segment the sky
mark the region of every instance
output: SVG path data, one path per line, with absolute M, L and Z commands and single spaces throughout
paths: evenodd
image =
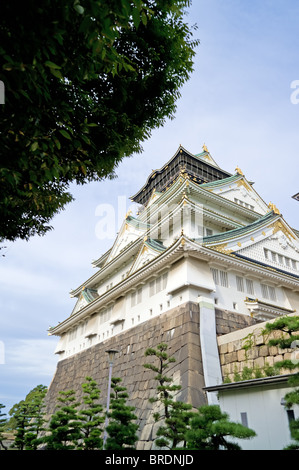
M 200 153 L 205 143 L 219 167 L 232 173 L 239 167 L 265 201 L 275 203 L 289 226 L 299 229 L 299 203 L 291 197 L 299 191 L 298 170 L 299 140 L 299 2 L 295 0 L 194 0 L 188 11 L 187 21 L 198 26 L 195 36 L 201 43 L 196 49 L 194 69 L 189 81 L 182 87 L 174 119 L 166 122 L 164 126 L 153 131 L 151 136 L 143 145 L 143 152 L 126 159 L 117 167 L 117 179 L 80 186 L 71 186 L 70 191 L 76 199 L 52 220 L 53 230 L 43 237 L 33 237 L 28 242 L 20 241 L 5 243 L 4 257 L 0 257 L 0 403 L 6 406 L 4 413 L 21 400 L 38 384 L 49 386 L 54 375 L 58 358 L 54 353 L 58 338 L 47 334 L 49 327 L 57 325 L 71 314 L 75 301 L 69 293 L 96 272 L 91 263 L 111 247 L 120 224 L 131 205 L 130 197 L 140 189 L 153 169 L 158 169 L 173 156 L 180 145 L 193 154 Z M 115 222 L 110 231 L 104 234 L 101 225 L 107 208 Z

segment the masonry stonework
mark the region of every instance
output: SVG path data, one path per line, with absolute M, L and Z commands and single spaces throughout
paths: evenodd
M 154 379 L 154 373 L 143 366 L 147 362 L 154 361 L 153 357 L 145 357 L 145 350 L 150 347 L 156 348 L 159 343 L 164 342 L 168 345 L 168 354 L 174 357 L 176 361 L 168 369 L 168 376 L 173 378 L 174 384 L 182 386 L 177 399 L 190 403 L 196 408 L 207 403 L 202 361 L 200 339 L 200 313 L 198 304 L 190 302 L 169 311 L 77 354 L 58 362 L 56 372 L 48 391 L 46 402 L 47 415 L 53 413 L 59 391 L 74 389 L 80 398 L 81 386 L 88 375 L 96 380 L 101 390 L 102 403 L 104 407 L 107 399 L 108 371 L 108 359 L 105 350 L 117 348 L 118 352 L 113 367 L 113 377 L 120 377 L 129 395 L 128 404 L 135 407 L 139 429 L 139 438 L 137 449 L 146 450 L 153 448 L 153 441 L 158 424 L 154 422 L 153 414 L 157 409 L 158 404 L 150 404 L 149 398 L 156 396 L 157 383 Z M 237 373 L 241 374 L 245 367 L 262 368 L 288 357 L 288 352 L 266 346 L 266 339 L 261 333 L 265 323 L 259 322 L 252 317 L 216 309 L 216 330 L 221 368 L 223 379 L 234 381 Z M 249 337 L 253 347 L 245 351 L 244 345 Z
M 53 413 L 59 391 L 72 389 L 76 390 L 79 398 L 81 391 L 81 385 L 85 380 L 85 376 L 91 376 L 98 384 L 101 391 L 102 402 L 105 408 L 108 379 L 108 358 L 105 352 L 108 349 L 115 349 L 119 350 L 113 366 L 113 376 L 122 378 L 122 384 L 127 390 L 129 396 L 128 404 L 135 407 L 135 413 L 138 417 L 139 433 L 138 449 L 151 449 L 156 425 L 152 416 L 156 405 L 149 403 L 149 398 L 156 396 L 157 383 L 153 378 L 155 374 L 142 366 L 147 362 L 149 362 L 155 358 L 145 357 L 145 350 L 150 347 L 155 348 L 159 343 L 164 342 L 168 344 L 168 354 L 174 357 L 176 362 L 169 366 L 168 373 L 175 383 L 182 387 L 177 399 L 191 403 L 196 408 L 206 403 L 205 393 L 202 389 L 205 385 L 203 375 L 199 336 L 199 306 L 194 303 L 186 303 L 185 305 L 167 312 L 75 355 L 59 362 L 46 398 L 47 414 Z
M 218 336 L 218 345 L 222 374 L 224 381 L 229 381 L 233 382 L 253 378 L 260 376 L 266 376 L 291 373 L 289 370 L 275 369 L 275 363 L 292 358 L 292 349 L 281 349 L 278 347 L 268 345 L 270 338 L 281 337 L 281 332 L 275 331 L 270 334 L 265 334 L 263 331 L 267 322 L 260 322 L 259 324 L 253 325 L 230 333 L 222 336 Z M 269 323 L 275 321 L 270 319 Z

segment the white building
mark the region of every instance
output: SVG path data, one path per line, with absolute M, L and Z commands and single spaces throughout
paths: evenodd
M 284 398 L 286 394 L 290 392 L 292 388 L 288 384 L 289 375 L 276 376 L 254 379 L 208 387 L 206 390 L 210 392 L 217 392 L 221 409 L 229 415 L 231 421 L 239 422 L 255 431 L 256 436 L 249 440 L 243 440 L 237 441 L 243 450 L 281 450 L 285 447 L 293 443 L 290 433 L 289 422 L 294 419 L 299 419 L 299 405 L 295 405 L 288 409 L 284 405 Z
M 299 307 L 299 247 L 298 232 L 290 227 L 273 204 L 267 205 L 239 169 L 232 175 L 218 167 L 205 146 L 202 153 L 193 155 L 180 146 L 174 156 L 159 170 L 152 173 L 138 193 L 130 199 L 142 206 L 137 216 L 127 214 L 113 246 L 93 264 L 97 270 L 95 274 L 70 293 L 77 301 L 71 315 L 50 330 L 50 334 L 60 336 L 56 352 L 63 359 L 164 312 L 189 300 L 196 301 L 203 296 L 220 308 L 258 317 L 263 320 L 294 311 Z
M 286 382 L 279 379 L 256 380 L 241 384 L 223 384 L 215 327 L 215 309 L 252 317 L 260 321 L 267 321 L 299 310 L 299 232 L 290 227 L 274 204 L 265 202 L 238 167 L 233 175 L 220 168 L 204 145 L 202 153 L 194 155 L 180 146 L 174 156 L 158 170 L 153 171 L 139 191 L 131 198 L 138 206 L 138 214 L 128 213 L 111 248 L 93 264 L 97 272 L 70 293 L 76 300 L 73 312 L 48 332 L 59 337 L 56 352 L 59 356 L 59 361 L 73 357 L 89 348 L 188 302 L 200 304 L 200 344 L 205 382 L 209 403 L 219 403 L 234 421 L 246 420 L 250 408 L 250 421 L 248 425 L 265 436 L 264 441 L 249 441 L 244 448 L 258 448 L 249 446 L 264 446 L 267 439 L 268 448 L 281 448 L 281 440 L 269 436 L 280 423 L 288 424 L 286 410 L 279 404 L 287 388 Z M 284 426 L 283 443 L 289 444 L 288 426 Z

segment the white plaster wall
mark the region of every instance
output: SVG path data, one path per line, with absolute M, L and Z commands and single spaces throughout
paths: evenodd
M 285 407 L 281 405 L 281 400 L 290 389 L 285 387 L 280 387 L 276 389 L 270 389 L 266 387 L 254 387 L 256 388 L 233 391 L 219 392 L 219 403 L 222 411 L 227 412 L 231 421 L 237 422 L 241 422 L 241 412 L 247 412 L 248 426 L 256 432 L 257 436 L 249 440 L 236 440 L 243 450 L 280 450 L 291 442 L 287 413 Z M 295 419 L 299 418 L 299 405 L 294 406 Z

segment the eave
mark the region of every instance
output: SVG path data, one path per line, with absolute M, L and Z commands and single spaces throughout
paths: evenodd
M 126 260 L 124 259 L 130 258 L 134 253 L 138 251 L 143 239 L 141 237 L 131 244 L 127 245 L 123 251 L 122 251 L 105 266 L 88 279 L 82 284 L 78 287 L 70 292 L 70 296 L 74 297 L 78 296 L 85 287 L 92 287 L 96 284 L 100 282 L 102 278 L 103 278 L 109 274 L 109 272 L 114 270 L 117 264 Z
M 208 392 L 222 391 L 224 392 L 232 390 L 248 388 L 264 386 L 285 385 L 289 380 L 293 376 L 297 374 L 288 374 L 273 376 L 260 378 L 241 381 L 216 385 L 202 388 Z
M 220 175 L 221 174 L 225 177 L 231 176 L 231 174 L 223 170 L 217 166 L 189 152 L 184 148 L 180 146 L 177 151 L 174 155 L 168 162 L 164 164 L 162 168 L 157 170 L 153 170 L 140 190 L 133 196 L 130 199 L 141 204 L 146 205 L 151 195 L 146 196 L 146 201 L 142 202 L 142 195 L 145 191 L 149 194 L 153 191 L 151 190 L 162 182 L 160 181 L 155 184 L 157 185 L 152 185 L 153 181 L 167 170 L 168 166 L 172 164 L 175 159 L 178 158 L 181 153 L 183 153 L 191 159 L 205 166 L 209 170 L 213 173 L 213 171 L 219 173 L 219 179 L 221 178 Z M 198 174 L 198 177 L 201 181 L 206 180 Z M 149 188 L 151 184 L 153 188 Z M 162 189 L 155 188 L 160 191 Z
M 127 279 L 123 280 L 102 295 L 97 299 L 90 303 L 49 331 L 49 335 L 60 335 L 82 320 L 104 308 L 120 297 L 126 295 L 131 289 L 135 289 L 137 284 L 144 282 L 153 276 L 156 277 L 159 273 L 168 268 L 174 262 L 184 257 L 189 256 L 205 260 L 208 262 L 213 262 L 232 267 L 248 272 L 257 277 L 270 279 L 275 282 L 295 290 L 299 290 L 299 280 L 286 273 L 281 273 L 272 268 L 261 266 L 257 262 L 240 259 L 232 254 L 222 253 L 203 246 L 197 242 L 189 239 L 183 233 L 175 242 L 162 253 L 133 273 Z
M 166 269 L 168 265 L 177 260 L 184 255 L 183 248 L 181 242 L 184 237 L 181 237 L 177 240 L 169 248 L 148 263 L 147 265 L 143 266 L 133 273 L 127 279 L 123 280 L 95 300 L 91 302 L 80 310 L 49 330 L 49 335 L 60 335 L 82 320 L 104 308 L 120 297 L 125 295 L 129 291 L 136 288 L 136 285 L 144 281 L 148 278 L 153 276 L 156 277 L 158 273 Z

